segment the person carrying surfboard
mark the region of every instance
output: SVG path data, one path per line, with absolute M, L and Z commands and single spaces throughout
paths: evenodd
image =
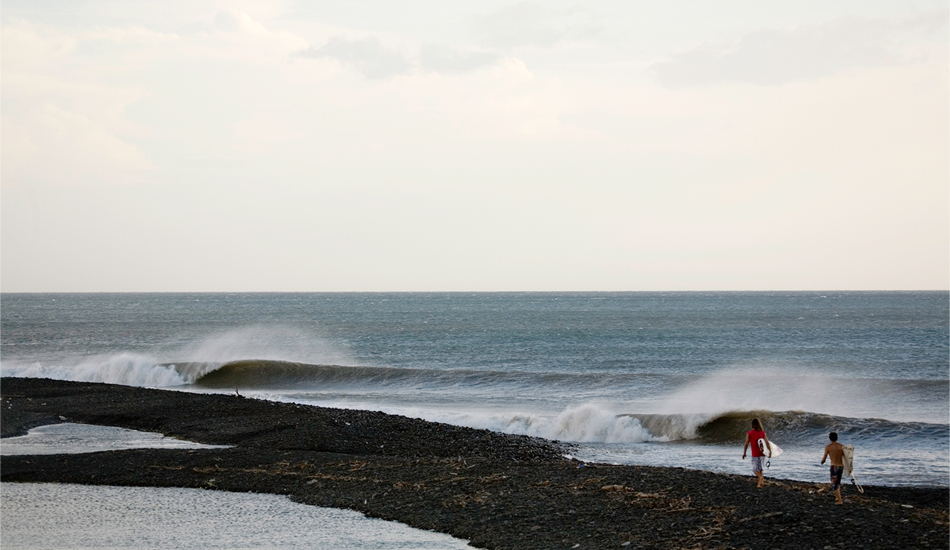
M 842 475 L 844 471 L 843 456 L 844 458 L 844 446 L 837 442 L 838 436 L 836 432 L 832 432 L 828 435 L 831 442 L 825 447 L 824 454 L 821 460 L 821 464 L 824 465 L 826 459 L 830 459 L 830 478 L 832 489 L 834 492 L 836 500 L 836 504 L 843 504 L 840 487 Z
M 772 456 L 772 448 L 767 436 L 758 418 L 754 418 L 751 423 L 753 429 L 747 432 L 743 450 L 743 460 L 746 458 L 748 449 L 751 444 L 752 452 L 752 469 L 758 480 L 757 487 L 763 487 L 764 483 L 763 472 L 763 464 L 767 455 L 763 451 L 763 447 L 768 450 L 768 457 Z M 760 445 L 759 440 L 764 440 L 764 447 Z

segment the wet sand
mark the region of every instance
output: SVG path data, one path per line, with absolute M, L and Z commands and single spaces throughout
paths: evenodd
M 950 490 L 939 488 L 866 487 L 863 496 L 847 485 L 843 490 L 846 505 L 837 506 L 824 485 L 792 481 L 771 481 L 763 489 L 756 488 L 754 478 L 675 468 L 586 464 L 564 458 L 571 447 L 550 441 L 452 426 L 380 413 L 276 403 L 229 395 L 202 394 L 54 380 L 5 378 L 1 380 L 0 436 L 24 435 L 30 427 L 61 422 L 90 423 L 156 432 L 197 442 L 235 447 L 197 450 L 147 449 L 64 455 L 0 457 L 0 481 L 55 482 L 99 485 L 175 487 L 281 494 L 301 503 L 356 510 L 365 514 L 470 540 L 472 546 L 501 549 L 610 548 L 950 548 Z

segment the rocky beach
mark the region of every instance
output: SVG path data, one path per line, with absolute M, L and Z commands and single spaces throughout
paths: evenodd
M 35 426 L 65 422 L 105 425 L 159 433 L 195 442 L 232 447 L 200 450 L 142 449 L 66 455 L 2 456 L 0 478 L 4 482 L 44 482 L 123 486 L 177 487 L 284 495 L 300 503 L 356 510 L 370 517 L 381 518 L 470 540 L 471 546 L 496 549 L 643 548 L 945 548 L 950 547 L 947 488 L 866 487 L 863 494 L 845 485 L 843 506 L 836 506 L 825 485 L 787 480 L 771 480 L 760 490 L 752 477 L 683 469 L 585 463 L 569 458 L 571 447 L 558 442 L 460 427 L 374 412 L 316 407 L 245 398 L 238 395 L 206 394 L 43 379 L 5 378 L 0 383 L 2 437 L 22 435 Z

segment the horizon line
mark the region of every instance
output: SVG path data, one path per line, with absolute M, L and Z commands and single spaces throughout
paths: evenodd
M 113 291 L 109 290 L 93 291 L 71 291 L 67 290 L 43 291 L 0 291 L 0 295 L 11 294 L 436 294 L 524 294 L 528 293 L 541 294 L 555 294 L 574 293 L 583 294 L 606 293 L 800 293 L 805 292 L 824 293 L 845 292 L 849 293 L 914 292 L 950 292 L 950 288 L 944 289 L 764 289 L 734 289 L 730 290 L 716 289 L 676 289 L 654 290 L 135 290 Z

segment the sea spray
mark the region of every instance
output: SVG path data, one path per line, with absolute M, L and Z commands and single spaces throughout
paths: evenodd
M 121 353 L 114 355 L 83 358 L 78 364 L 44 364 L 37 362 L 22 364 L 5 362 L 2 367 L 3 376 L 46 378 L 76 381 L 97 382 L 147 387 L 168 387 L 181 386 L 188 383 L 185 377 L 181 376 L 171 365 L 160 364 L 155 358 L 131 353 Z
M 800 367 L 795 369 L 764 364 L 755 367 L 747 365 L 733 366 L 691 380 L 662 398 L 650 412 L 661 414 L 699 414 L 710 418 L 727 412 L 760 410 L 779 411 L 797 410 L 847 417 L 876 417 L 897 420 L 932 422 L 946 421 L 948 411 L 947 380 L 866 378 L 850 371 L 846 377 L 838 370 L 820 370 Z
M 188 343 L 172 353 L 183 362 L 224 364 L 229 362 L 250 359 L 297 362 L 326 365 L 358 365 L 346 348 L 339 342 L 333 342 L 309 330 L 293 326 L 277 325 L 252 325 L 213 333 Z

